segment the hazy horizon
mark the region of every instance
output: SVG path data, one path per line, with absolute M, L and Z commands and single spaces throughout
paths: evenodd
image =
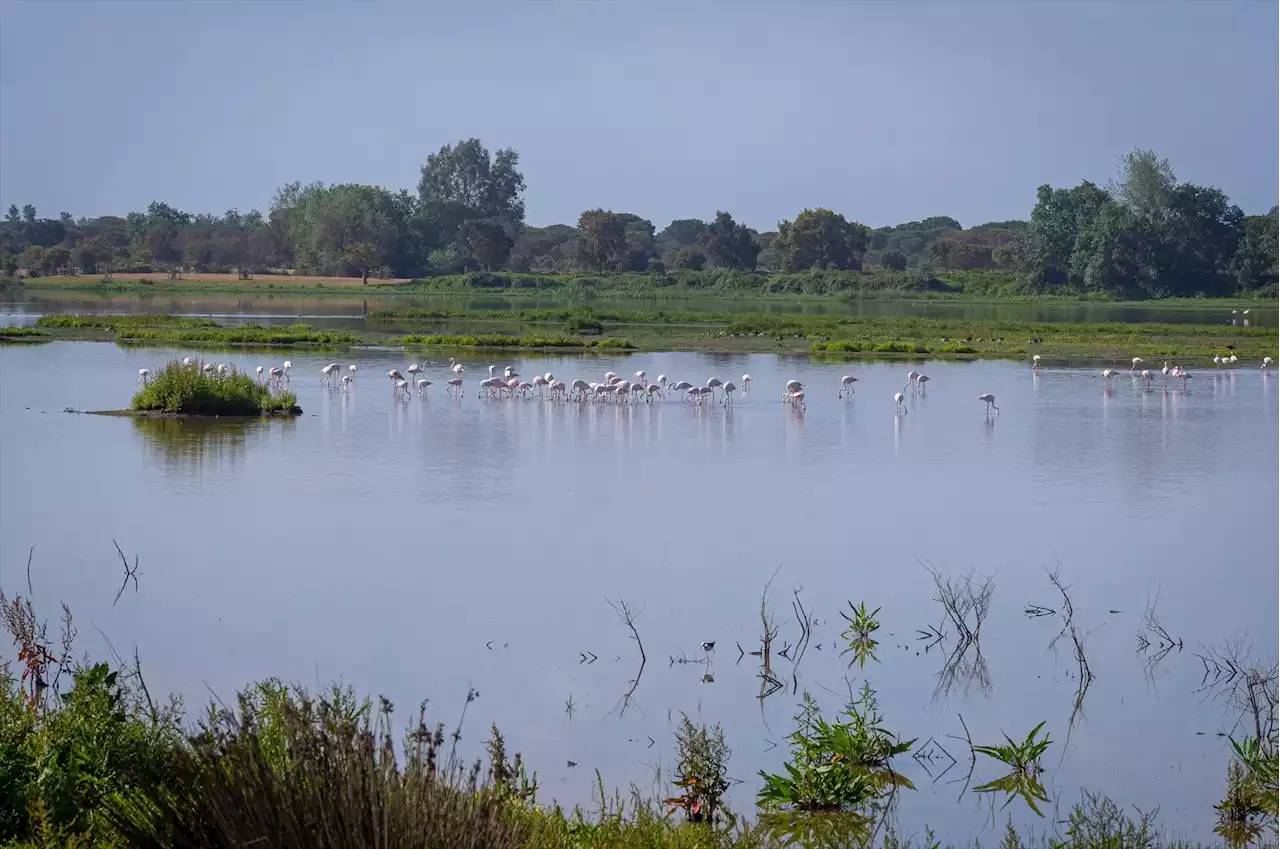
M 807 207 L 826 206 L 873 227 L 947 214 L 966 225 L 1028 216 L 1039 184 L 1106 183 L 1121 154 L 1150 147 L 1171 161 L 1180 179 L 1219 187 L 1248 214 L 1263 213 L 1278 202 L 1277 3 L 588 3 L 584 2 L 337 4 L 3 2 L 0 10 L 0 205 L 34 203 L 41 216 L 123 214 L 159 199 L 191 212 L 266 209 L 276 187 L 290 181 L 359 182 L 415 191 L 422 161 L 442 145 L 475 135 L 491 150 L 513 146 L 522 156 L 528 224 L 575 223 L 580 212 L 595 206 L 639 214 L 661 228 L 674 218 L 711 218 L 719 208 L 761 231 Z

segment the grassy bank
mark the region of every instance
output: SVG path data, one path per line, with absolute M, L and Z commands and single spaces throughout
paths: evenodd
M 223 346 L 290 346 L 343 347 L 359 345 L 567 350 L 681 350 L 732 353 L 766 352 L 840 357 L 885 356 L 985 357 L 1027 359 L 1038 353 L 1045 364 L 1100 361 L 1128 365 L 1130 358 L 1139 356 L 1158 366 L 1162 359 L 1200 366 L 1216 355 L 1234 354 L 1245 364 L 1256 366 L 1264 356 L 1278 357 L 1276 329 L 1217 325 L 1109 322 L 1086 324 L 897 317 L 852 317 L 766 313 L 712 313 L 657 310 L 651 312 L 578 309 L 503 310 L 385 310 L 372 312 L 365 331 L 316 331 L 308 325 L 223 327 L 209 320 L 152 315 L 108 316 L 63 315 L 40 318 L 37 328 L 55 338 Z
M 35 342 L 50 341 L 51 337 L 47 332 L 37 328 L 8 326 L 0 329 L 0 342 Z
M 172 360 L 148 381 L 133 397 L 131 407 L 132 411 L 195 416 L 249 416 L 300 413 L 294 393 L 286 391 L 273 393 L 269 387 L 231 369 L 225 373 L 206 372 L 198 361 L 187 364 Z
M 812 271 L 785 273 L 715 270 L 683 270 L 665 273 L 539 274 L 507 272 L 476 272 L 407 280 L 369 280 L 366 284 L 359 278 L 323 278 L 287 275 L 261 275 L 246 281 L 231 275 L 191 273 L 173 281 L 163 274 L 116 275 L 109 279 L 88 276 L 44 277 L 22 280 L 21 284 L 32 288 L 83 290 L 127 294 L 186 292 L 247 292 L 291 294 L 456 294 L 549 295 L 570 298 L 645 297 L 679 298 L 684 297 L 769 298 L 819 297 L 909 299 L 957 299 L 981 301 L 1119 303 L 1115 296 L 1067 291 L 1045 292 L 1028 288 L 1015 272 L 1007 271 Z M 1250 307 L 1276 307 L 1276 292 L 1261 291 L 1248 298 L 1228 299 L 1181 298 L 1142 302 L 1168 305 Z

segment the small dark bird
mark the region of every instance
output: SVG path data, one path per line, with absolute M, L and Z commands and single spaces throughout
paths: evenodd
M 709 652 L 713 650 L 715 646 L 715 641 L 704 641 L 702 644 L 702 648 L 705 652 Z
M 577 762 L 571 761 L 567 761 L 567 767 L 569 768 L 573 768 L 577 766 Z

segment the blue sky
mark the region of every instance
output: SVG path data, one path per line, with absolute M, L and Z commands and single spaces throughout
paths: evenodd
M 1108 180 L 1119 155 L 1135 147 L 1152 147 L 1172 161 L 1180 179 L 1221 187 L 1248 213 L 1261 213 L 1278 201 L 1277 4 L 1261 0 L 1186 2 L 612 2 L 330 3 L 0 2 L 0 204 L 34 202 L 42 215 L 125 213 L 158 198 L 191 211 L 266 208 L 275 187 L 288 181 L 361 182 L 414 190 L 425 155 L 447 142 L 478 135 L 491 150 L 511 145 L 521 154 L 530 224 L 572 223 L 582 210 L 599 206 L 640 214 L 661 227 L 676 217 L 711 217 L 719 208 L 762 230 L 806 207 L 827 206 L 875 227 L 945 213 L 967 225 L 1028 215 L 1037 185 Z

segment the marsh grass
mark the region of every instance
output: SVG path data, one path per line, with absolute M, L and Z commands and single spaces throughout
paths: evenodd
M 589 348 L 630 350 L 636 346 L 624 339 L 610 338 L 586 339 L 574 336 L 557 336 L 478 334 L 452 335 L 434 334 L 430 335 L 408 335 L 392 340 L 393 344 L 467 348 L 573 349 Z
M 39 342 L 51 340 L 50 334 L 46 331 L 33 327 L 23 327 L 9 326 L 0 329 L 0 342 Z
M 881 628 L 877 616 L 882 608 L 869 611 L 864 600 L 857 606 L 848 601 L 849 613 L 841 610 L 840 615 L 845 619 L 847 626 L 841 637 L 849 646 L 842 653 L 852 654 L 852 662 L 857 662 L 860 668 L 864 668 L 868 659 L 879 661 L 875 653 L 879 643 L 872 635 Z
M 36 324 L 42 328 L 71 331 L 84 330 L 110 334 L 119 342 L 166 342 L 202 345 L 214 344 L 264 346 L 302 345 L 319 346 L 354 344 L 360 341 L 355 334 L 345 331 L 316 331 L 308 324 L 222 326 L 211 320 L 152 314 L 118 315 L 94 315 L 71 314 L 41 317 Z
M 176 360 L 170 362 L 134 395 L 130 406 L 134 410 L 201 416 L 253 416 L 265 414 L 298 412 L 295 395 L 287 390 L 274 395 L 270 389 L 247 375 L 234 371 L 224 377 L 203 372 L 199 363 L 186 366 Z
M 975 793 L 994 793 L 1001 792 L 1007 794 L 1006 807 L 1015 797 L 1021 797 L 1035 814 L 1043 816 L 1038 803 L 1048 804 L 1050 800 L 1039 777 L 1043 770 L 1039 763 L 1041 758 L 1052 742 L 1046 733 L 1042 740 L 1038 736 L 1046 723 L 1041 721 L 1020 743 L 1005 735 L 1005 743 L 992 746 L 973 746 L 971 751 L 1000 761 L 1010 768 L 1010 772 L 1002 777 L 974 788 Z

